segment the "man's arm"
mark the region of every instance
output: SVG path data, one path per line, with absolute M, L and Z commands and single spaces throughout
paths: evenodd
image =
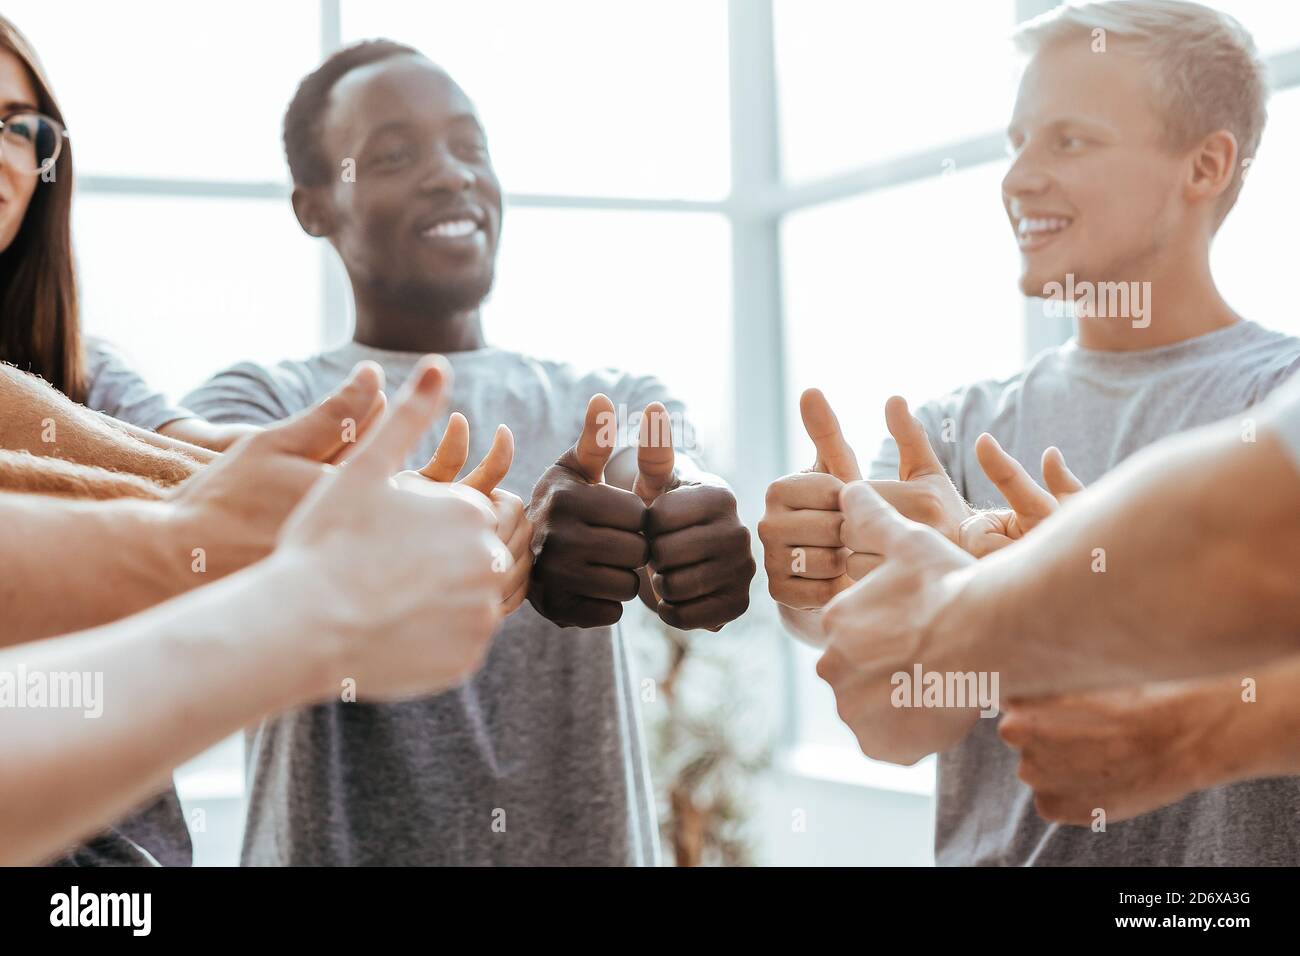
M 260 426 L 248 424 L 216 424 L 195 417 L 175 420 L 160 427 L 161 439 L 190 453 L 189 448 L 208 454 L 225 451 L 237 440 L 260 430 Z
M 24 694 L 34 678 L 57 678 L 63 688 L 75 674 L 93 693 L 67 705 L 0 710 L 0 806 L 0 865 L 38 862 L 118 819 L 163 784 L 172 768 L 233 731 L 276 711 L 332 696 L 348 681 L 366 699 L 389 700 L 447 690 L 479 668 L 500 615 L 498 574 L 505 551 L 492 532 L 492 513 L 486 499 L 429 488 L 417 495 L 394 488 L 389 478 L 437 415 L 451 368 L 432 356 L 419 365 L 394 409 L 359 448 L 347 467 L 322 479 L 288 521 L 274 556 L 252 568 L 109 627 L 0 652 L 0 678 L 22 673 Z M 429 620 L 439 621 L 438 639 L 430 641 Z
M 7 645 L 72 631 L 121 618 L 169 598 L 185 589 L 179 547 L 174 540 L 175 508 L 166 502 L 122 500 L 108 502 L 56 500 L 38 495 L 0 494 L 0 523 L 6 530 L 0 541 L 0 616 L 4 621 L 0 645 Z M 195 573 L 193 585 L 207 580 Z
M 378 367 L 364 365 L 327 401 L 249 438 L 160 501 L 77 502 L 19 495 L 0 495 L 0 569 L 0 619 L 5 622 L 0 644 L 36 639 L 106 623 L 233 572 L 268 555 L 285 518 L 332 463 L 345 458 L 375 419 L 375 409 L 383 407 Z
M 1256 441 L 1242 441 L 1242 423 L 1229 421 L 1168 439 L 1140 453 L 1080 495 L 1026 539 L 961 572 L 967 577 L 942 619 L 947 633 L 935 633 L 926 643 L 935 666 L 961 660 L 963 668 L 1000 670 L 1004 687 L 1018 697 L 1105 686 L 1213 674 L 1295 653 L 1300 647 L 1300 470 L 1266 420 L 1260 424 Z
M 12 366 L 0 364 L 0 448 L 56 458 L 138 476 L 166 486 L 182 482 L 201 467 L 201 457 L 139 438 L 136 430 L 73 402 L 40 378 L 23 372 Z
M 119 498 L 133 498 L 156 500 L 166 497 L 167 489 L 153 481 L 130 474 L 117 473 L 55 458 L 34 456 L 24 451 L 11 451 L 0 449 L 0 492 L 17 492 L 83 499 L 100 500 Z
M 1020 754 L 1019 777 L 1033 788 L 1038 814 L 1054 822 L 1082 825 L 1093 823 L 1095 809 L 1103 808 L 1108 822 L 1118 822 L 1172 803 L 1196 791 L 1235 782 L 1300 773 L 1300 655 L 1269 667 L 1219 677 L 1011 702 L 998 728 L 1002 738 Z
M 0 713 L 4 731 L 0 749 L 7 772 L 0 776 L 0 801 L 8 808 L 0 821 L 0 862 L 8 865 L 36 863 L 120 818 L 164 786 L 172 769 L 203 749 L 282 706 L 297 706 L 319 692 L 325 643 L 302 642 L 288 654 L 295 633 L 301 633 L 303 607 L 285 598 L 298 583 L 279 573 L 264 573 L 260 566 L 135 616 L 98 629 L 0 651 L 0 680 L 5 675 L 80 675 L 84 688 L 99 688 L 94 700 L 83 696 L 84 708 L 8 708 Z M 77 779 L 94 785 L 72 785 Z

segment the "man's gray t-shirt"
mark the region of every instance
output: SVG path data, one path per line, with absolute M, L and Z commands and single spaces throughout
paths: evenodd
M 60 865 L 93 866 L 189 866 L 192 860 L 192 847 L 181 804 L 173 786 L 131 815 L 82 845 L 70 850 L 55 862 Z M 155 431 L 169 422 L 193 416 L 190 412 L 171 403 L 164 393 L 148 385 L 117 349 L 102 339 L 87 337 L 84 343 L 87 384 L 86 407 L 141 428 Z
M 408 864 L 636 865 L 657 863 L 657 827 L 627 647 L 618 628 L 563 629 L 542 618 L 527 601 L 500 626 L 482 670 L 461 687 L 439 695 L 400 703 L 332 702 L 289 713 L 249 732 L 250 801 L 243 853 L 244 864 Z M 537 479 L 578 439 L 589 397 L 601 391 L 632 415 L 657 399 L 678 416 L 684 411 L 657 380 L 604 370 L 583 374 L 567 365 L 488 348 L 445 355 L 455 371 L 450 407 L 405 463 L 415 469 L 427 463 L 452 411 L 461 411 L 471 424 L 470 468 L 486 453 L 498 422 L 507 424 L 516 435 L 516 457 L 502 487 L 528 501 Z M 340 384 L 359 360 L 370 359 L 383 366 L 391 399 L 420 356 L 350 344 L 304 361 L 287 361 L 270 368 L 244 363 L 222 372 L 186 398 L 185 405 L 212 422 L 268 424 L 316 404 Z M 438 638 L 437 621 L 430 621 L 430 641 Z
M 1134 352 L 1097 352 L 1071 343 L 1040 353 L 1018 374 L 1006 380 L 979 382 L 923 406 L 915 412 L 959 492 L 976 508 L 1006 507 L 999 493 L 983 474 L 973 451 L 977 436 L 987 430 L 1037 478 L 1042 452 L 1055 444 L 1079 478 L 1089 485 L 1138 450 L 1168 435 L 1243 413 L 1300 368 L 1300 341 L 1246 321 L 1170 346 Z M 1017 778 L 1017 756 L 998 738 L 998 718 L 980 719 L 963 743 L 939 756 L 935 860 L 942 865 L 1300 865 L 1300 777 L 1276 778 L 1217 787 L 1188 796 L 1174 805 L 1107 826 L 1105 832 L 1047 823 L 1035 813 L 1032 791 Z M 872 468 L 872 478 L 897 478 L 897 446 L 888 438 Z

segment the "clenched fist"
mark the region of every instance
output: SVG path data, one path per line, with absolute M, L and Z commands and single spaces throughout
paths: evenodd
M 767 490 L 765 514 L 757 529 L 762 542 L 770 595 L 779 603 L 794 610 L 815 611 L 853 583 L 849 565 L 852 554 L 841 539 L 840 491 L 846 483 L 862 478 L 855 454 L 843 436 L 839 422 L 821 391 L 811 388 L 801 395 L 800 408 L 804 426 L 816 449 L 816 459 L 810 471 L 784 476 L 771 484 Z M 859 577 L 866 569 L 856 569 Z
M 540 613 L 561 626 L 598 627 L 619 621 L 623 603 L 640 594 L 671 627 L 716 629 L 743 613 L 748 604 L 748 585 L 755 571 L 747 531 L 738 519 L 734 496 L 721 482 L 701 474 L 697 479 L 684 479 L 676 466 L 667 411 L 661 403 L 651 403 L 642 416 L 636 471 L 628 491 L 607 483 L 605 472 L 615 447 L 602 425 L 614 417 L 613 403 L 603 394 L 591 398 L 580 438 L 537 482 L 528 511 L 534 527 L 533 549 L 536 557 L 528 598 Z
M 638 570 L 646 564 L 649 550 L 643 531 L 646 505 L 638 494 L 604 483 L 604 471 L 614 448 L 603 425 L 614 413 L 613 403 L 603 394 L 591 398 L 579 440 L 537 481 L 527 512 L 534 528 L 533 549 L 535 560 L 528 598 L 538 612 L 560 626 L 595 627 L 611 625 L 621 619 L 622 603 L 635 597 L 641 588 Z
M 649 571 L 655 611 L 665 623 L 682 630 L 704 628 L 716 631 L 748 608 L 749 586 L 757 569 L 750 549 L 750 534 L 739 518 L 735 497 L 728 487 L 703 475 L 695 480 L 685 480 L 676 473 L 670 423 L 665 406 L 652 402 L 642 417 L 638 453 L 638 475 L 633 487 L 647 504 L 644 533 L 649 543 Z
M 880 564 L 880 555 L 857 552 L 845 546 L 841 532 L 843 519 L 839 503 L 844 484 L 862 479 L 857 459 L 844 437 L 835 414 L 819 389 L 808 389 L 801 397 L 800 408 L 804 426 L 818 452 L 811 470 L 786 476 L 769 485 L 766 511 L 758 532 L 763 542 L 770 594 L 784 607 L 783 616 L 791 627 L 816 643 L 820 635 L 813 613 Z M 885 405 L 886 425 L 899 451 L 899 478 L 867 483 L 902 515 L 933 527 L 954 543 L 959 540 L 962 522 L 975 513 L 960 496 L 933 449 L 921 423 L 911 414 L 904 399 L 895 395 Z

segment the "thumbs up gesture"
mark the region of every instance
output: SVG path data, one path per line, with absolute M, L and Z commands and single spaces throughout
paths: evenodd
M 613 404 L 605 395 L 595 395 L 589 403 L 582 433 L 575 444 L 542 476 L 534 490 L 529 510 L 535 529 L 534 546 L 536 558 L 529 598 L 539 612 L 561 626 L 602 627 L 620 620 L 623 603 L 639 594 L 667 624 L 680 628 L 718 628 L 743 613 L 748 604 L 748 587 L 755 571 L 747 531 L 738 518 L 734 496 L 723 483 L 676 460 L 668 411 L 660 402 L 651 403 L 642 414 L 634 473 L 628 474 L 621 457 L 617 469 L 608 469 L 618 435 Z
M 816 449 L 816 458 L 810 470 L 781 477 L 767 489 L 765 514 L 758 527 L 771 596 L 780 604 L 798 611 L 817 610 L 853 583 L 849 565 L 852 554 L 841 539 L 840 492 L 846 483 L 862 478 L 856 457 L 843 435 L 837 417 L 821 391 L 809 388 L 801 395 L 800 408 L 804 426 Z
M 468 420 L 460 412 L 453 412 L 443 436 L 430 460 L 421 469 L 398 472 L 393 481 L 404 490 L 419 492 L 432 484 L 470 489 L 489 498 L 495 518 L 497 535 L 510 554 L 511 566 L 501 569 L 502 614 L 507 615 L 520 606 L 525 598 L 532 561 L 531 543 L 533 528 L 526 514 L 522 499 L 498 486 L 508 473 L 514 457 L 514 435 L 504 423 L 498 426 L 491 447 L 480 463 L 461 480 L 455 480 L 468 458 L 470 430 Z
M 757 569 L 751 553 L 749 531 L 739 519 L 735 496 L 725 484 L 701 473 L 683 477 L 675 467 L 671 423 L 666 408 L 656 401 L 647 407 L 641 421 L 634 492 L 647 504 L 644 533 L 649 545 L 650 594 L 645 598 L 664 622 L 680 630 L 702 628 L 716 631 L 748 608 L 749 586 Z
M 976 513 L 958 492 L 934 450 L 923 426 L 910 412 L 905 398 L 895 396 L 886 401 L 885 411 L 886 425 L 898 448 L 899 456 L 899 480 L 875 480 L 868 482 L 876 492 L 905 517 L 932 527 L 954 543 L 959 543 L 961 524 Z
M 597 393 L 589 402 L 581 435 L 573 447 L 567 451 L 538 479 L 527 512 L 534 528 L 533 551 L 536 557 L 528 598 L 538 612 L 560 626 L 595 627 L 611 625 L 621 619 L 622 603 L 636 597 L 642 584 L 637 571 L 647 563 L 650 548 L 643 532 L 647 507 L 642 492 L 649 494 L 659 477 L 653 470 L 636 493 L 605 483 L 605 470 L 616 445 L 617 429 L 610 426 L 616 413 L 609 397 Z
M 1041 467 L 1046 489 L 1040 486 L 1017 460 L 1005 451 L 991 434 L 985 432 L 977 439 L 975 447 L 977 458 L 985 474 L 1002 494 L 1010 508 L 980 512 L 966 519 L 960 527 L 959 542 L 964 549 L 976 557 L 981 557 L 1000 549 L 1022 537 L 1057 511 L 1066 499 L 1085 489 L 1083 483 L 1069 470 L 1059 449 L 1050 446 L 1042 456 Z

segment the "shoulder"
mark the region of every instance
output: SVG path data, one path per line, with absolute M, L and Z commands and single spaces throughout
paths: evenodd
M 1033 357 L 1022 369 L 1006 377 L 981 379 L 963 385 L 923 403 L 914 412 L 934 441 L 942 431 L 959 433 L 972 429 L 984 430 L 1008 406 L 1012 404 L 1028 382 L 1056 376 L 1060 371 L 1062 346 L 1047 349 Z
M 1258 402 L 1266 397 L 1274 390 L 1300 373 L 1300 338 L 1261 326 L 1252 322 L 1247 322 L 1237 352 L 1239 368 L 1252 393 L 1249 397 L 1251 403 Z
M 184 398 L 184 404 L 197 414 L 213 422 L 224 423 L 234 422 L 260 424 L 285 418 L 314 404 L 316 377 L 313 358 L 303 361 L 287 360 L 270 366 L 247 361 L 234 364 L 217 373 Z
M 172 421 L 193 416 L 189 410 L 173 404 L 162 391 L 150 385 L 121 350 L 104 339 L 87 335 L 83 342 L 87 388 L 85 398 L 86 407 L 141 428 L 154 430 Z
M 536 377 L 557 391 L 561 390 L 582 397 L 584 408 L 586 399 L 597 393 L 604 393 L 616 403 L 636 404 L 653 401 L 672 402 L 679 404 L 661 379 L 654 375 L 628 371 L 609 366 L 585 366 L 580 363 L 528 356 L 517 353 L 503 353 L 503 360 Z

